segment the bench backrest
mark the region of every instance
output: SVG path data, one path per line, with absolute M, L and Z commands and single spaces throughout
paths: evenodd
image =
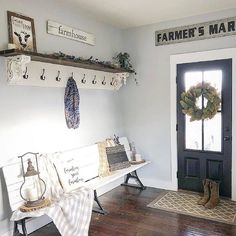
M 78 158 L 81 164 L 80 169 L 81 167 L 81 175 L 85 181 L 94 178 L 98 176 L 99 166 L 99 154 L 97 145 L 88 146 L 59 153 L 61 154 L 56 156 L 59 158 L 62 158 L 63 160 L 69 158 Z M 23 182 L 22 168 L 20 160 L 16 159 L 16 162 L 5 166 L 2 168 L 3 170 L 5 181 L 7 188 L 8 195 L 9 201 L 12 211 L 14 211 L 20 207 L 24 202 L 20 195 L 20 188 Z M 54 156 L 48 154 L 48 157 Z
M 98 176 L 99 174 L 99 154 L 98 145 L 96 144 L 94 145 L 92 145 L 64 152 L 61 154 L 60 158 L 65 160 L 66 159 L 72 159 L 72 158 L 76 159 L 79 164 L 81 172 L 81 177 L 86 181 Z
M 8 195 L 10 206 L 12 210 L 13 211 L 17 209 L 18 207 L 22 205 L 24 201 L 22 199 L 20 195 L 20 188 L 23 182 L 22 170 L 20 160 L 19 162 L 5 166 L 2 168 L 3 170 L 5 181 L 7 188 Z

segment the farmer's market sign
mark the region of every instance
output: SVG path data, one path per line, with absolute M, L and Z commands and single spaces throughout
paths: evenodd
M 85 43 L 92 45 L 95 45 L 95 37 L 93 34 L 82 31 L 60 23 L 49 20 L 47 22 L 47 33 L 63 37 L 73 40 L 79 41 Z
M 157 46 L 178 43 L 192 41 L 212 38 L 219 37 L 227 36 L 231 35 L 236 34 L 236 17 L 232 17 L 232 18 L 223 19 L 221 20 L 213 21 L 197 24 L 192 25 L 173 28 L 157 31 L 155 33 L 155 45 Z

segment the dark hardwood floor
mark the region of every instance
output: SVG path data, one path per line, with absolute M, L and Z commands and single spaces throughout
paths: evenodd
M 142 191 L 136 189 L 125 187 L 117 187 L 117 188 L 101 196 L 100 199 L 103 205 L 109 212 L 109 214 L 105 216 L 93 213 L 90 227 L 89 236 L 227 236 L 236 236 L 236 226 L 234 226 L 188 216 L 172 213 L 150 208 L 147 207 L 147 204 L 154 200 L 162 190 L 153 188 L 147 188 L 146 190 Z M 31 236 L 61 236 L 53 224 L 50 224 L 31 234 Z

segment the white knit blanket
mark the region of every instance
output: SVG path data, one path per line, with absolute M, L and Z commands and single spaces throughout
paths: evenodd
M 59 183 L 55 169 L 53 165 L 53 158 L 57 157 L 50 155 L 41 155 L 39 162 L 40 169 L 42 179 L 44 179 L 47 184 L 47 188 L 46 197 L 52 201 L 52 204 L 48 207 L 34 211 L 25 213 L 18 210 L 14 212 L 11 218 L 12 221 L 16 221 L 28 217 L 38 217 L 46 214 L 51 218 L 62 236 L 87 236 L 88 234 L 92 211 L 94 197 L 93 190 L 83 186 L 74 191 L 70 193 L 64 193 Z

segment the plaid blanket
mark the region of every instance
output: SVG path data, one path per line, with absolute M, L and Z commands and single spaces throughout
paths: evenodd
M 53 203 L 48 207 L 30 212 L 21 212 L 20 210 L 14 211 L 10 220 L 15 221 L 28 217 L 38 217 L 46 214 L 51 218 L 62 236 L 87 236 L 88 234 L 89 226 L 91 218 L 94 197 L 93 194 L 93 190 L 83 186 L 72 192 L 68 193 L 63 193 L 62 189 L 58 182 L 52 160 L 53 159 L 52 155 L 41 155 L 39 159 L 39 164 L 41 172 L 41 176 L 47 184 L 47 188 L 46 197 L 50 199 Z
M 61 199 L 55 202 L 49 207 L 44 208 L 39 210 L 25 213 L 18 210 L 14 212 L 11 218 L 12 221 L 16 221 L 28 217 L 38 217 L 46 214 L 51 218 L 62 236 L 87 236 L 88 234 L 89 226 L 92 212 L 93 198 L 93 191 L 85 187 L 81 187 L 76 191 L 69 194 L 64 194 Z

